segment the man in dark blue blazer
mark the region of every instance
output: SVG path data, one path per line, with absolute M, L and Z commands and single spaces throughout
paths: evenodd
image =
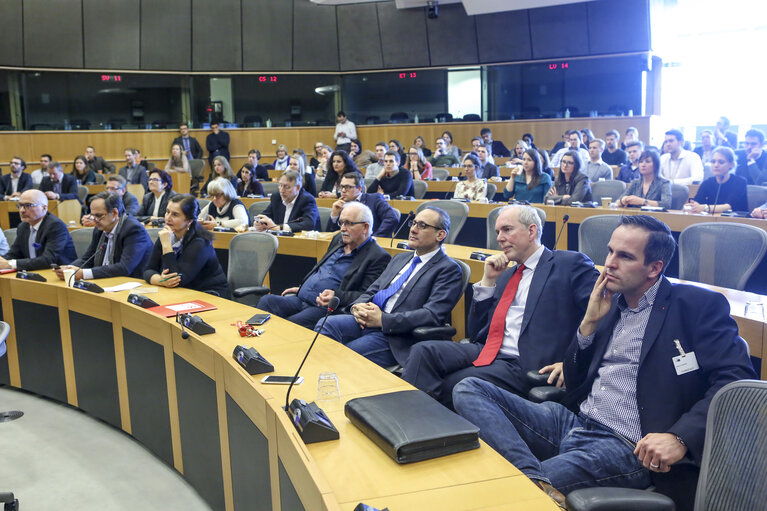
M 60 279 L 64 279 L 63 269 L 75 270 L 75 279 L 93 279 L 125 276 L 141 278 L 152 249 L 153 244 L 143 225 L 133 217 L 126 214 L 122 200 L 118 194 L 107 192 L 100 192 L 90 201 L 90 210 L 95 226 L 91 243 L 81 257 L 56 272 Z
M 26 162 L 18 156 L 14 156 L 10 162 L 10 174 L 0 176 L 0 200 L 8 200 L 12 198 L 18 197 L 25 191 L 33 187 L 33 181 L 30 175 L 25 172 L 26 166 Z
M 332 206 L 331 214 L 327 224 L 326 231 L 331 232 L 339 230 L 339 216 L 344 205 L 354 201 L 358 201 L 366 205 L 372 212 L 374 220 L 374 230 L 373 235 L 377 237 L 391 237 L 397 227 L 401 215 L 379 194 L 364 193 L 364 178 L 360 172 L 352 172 L 342 175 L 340 189 L 340 198 Z
M 9 252 L 4 258 L 0 257 L 0 269 L 37 270 L 49 268 L 51 264 L 67 264 L 77 257 L 72 239 L 65 223 L 48 212 L 48 201 L 45 194 L 39 190 L 31 189 L 23 193 L 20 198 L 18 204 L 20 216 L 22 221 L 17 228 L 17 236 Z
M 53 161 L 48 164 L 48 175 L 43 177 L 40 187 L 40 191 L 44 192 L 46 196 L 49 200 L 58 200 L 62 201 L 69 200 L 79 200 L 78 191 L 78 184 L 76 178 L 70 174 L 64 174 L 61 163 Z
M 416 253 L 408 252 L 397 254 L 381 275 L 354 303 L 350 309 L 351 314 L 331 316 L 325 324 L 322 333 L 342 343 L 379 365 L 386 367 L 406 362 L 415 340 L 411 332 L 418 327 L 443 325 L 449 318 L 453 308 L 462 295 L 462 271 L 459 265 L 443 252 L 441 244 L 449 233 L 450 219 L 445 212 L 435 207 L 425 207 L 415 218 L 412 224 L 408 244 Z
M 189 135 L 189 127 L 187 123 L 180 123 L 179 130 L 180 136 L 173 140 L 172 144 L 178 144 L 185 152 L 188 159 L 201 159 L 203 156 L 203 150 L 196 138 Z
M 561 360 L 586 309 L 588 298 L 598 273 L 590 259 L 577 252 L 559 251 L 552 252 L 541 245 L 542 224 L 534 208 L 527 206 L 510 206 L 501 210 L 496 223 L 499 244 L 504 253 L 486 258 L 483 279 L 474 285 L 474 295 L 468 319 L 469 344 L 435 341 L 419 343 L 413 350 L 408 363 L 404 365 L 403 379 L 431 395 L 447 406 L 452 406 L 452 388 L 465 377 L 476 376 L 514 392 L 525 394 L 531 386 L 526 377 L 527 371 L 544 369 L 552 373 L 550 380 L 555 382 L 561 371 L 552 366 Z M 517 278 L 519 286 L 510 305 L 506 303 L 504 311 L 499 305 L 519 267 L 507 268 L 510 260 L 525 264 L 525 268 Z M 487 343 L 491 322 L 499 314 L 498 330 L 493 339 L 498 345 Z M 482 352 L 484 360 L 477 362 Z
M 301 282 L 300 286 L 284 289 L 282 296 L 266 295 L 258 303 L 258 308 L 275 314 L 310 329 L 325 315 L 327 305 L 335 295 L 340 299 L 338 309 L 349 306 L 377 279 L 389 263 L 391 256 L 378 245 L 371 237 L 374 224 L 372 212 L 365 205 L 358 202 L 351 202 L 346 205 L 340 215 L 341 232 L 333 238 L 326 253 Z
M 298 231 L 321 230 L 319 214 L 314 197 L 309 194 L 302 189 L 302 177 L 299 172 L 287 169 L 279 179 L 279 194 L 273 193 L 270 199 L 270 203 L 262 214 L 255 216 L 254 225 L 257 231 L 279 230 Z
M 145 192 L 148 192 L 148 181 L 147 168 L 139 162 L 138 158 L 140 153 L 136 148 L 126 148 L 124 154 L 127 164 L 119 169 L 118 174 L 125 178 L 127 184 L 141 184 L 144 188 Z
M 723 385 L 736 380 L 756 377 L 724 295 L 693 286 L 669 283 L 662 275 L 675 250 L 675 243 L 668 226 L 650 216 L 624 216 L 611 238 L 604 271 L 593 288 L 586 313 L 564 358 L 564 380 L 568 393 L 563 403 L 535 404 L 473 377 L 456 385 L 453 396 L 456 410 L 480 427 L 480 436 L 524 473 L 545 488 L 549 484 L 564 494 L 578 488 L 593 486 L 617 486 L 645 488 L 652 484 L 675 500 L 679 509 L 691 509 L 703 450 L 707 412 L 712 397 Z

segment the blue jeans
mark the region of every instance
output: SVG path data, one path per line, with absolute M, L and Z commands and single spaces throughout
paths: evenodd
M 398 364 L 391 351 L 389 341 L 380 329 L 363 329 L 350 314 L 330 316 L 327 320 L 321 333 L 341 343 L 375 363 L 383 367 L 389 367 Z M 317 322 L 314 328 L 318 332 L 321 322 Z
M 643 467 L 634 453 L 634 444 L 606 427 L 580 415 L 576 415 L 559 403 L 548 402 L 536 404 L 477 378 L 466 378 L 456 385 L 453 394 L 455 410 L 480 428 L 480 437 L 531 479 L 548 482 L 564 494 L 579 488 L 599 486 L 616 486 L 643 489 L 651 485 L 650 472 Z
M 265 295 L 259 301 L 257 307 L 309 329 L 313 329 L 316 323 L 324 316 L 326 309 L 313 306 L 305 302 L 296 296 Z

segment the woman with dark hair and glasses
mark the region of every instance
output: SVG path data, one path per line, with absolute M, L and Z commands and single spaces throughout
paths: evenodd
M 408 156 L 405 167 L 410 171 L 413 178 L 413 180 L 426 180 L 432 178 L 432 165 L 426 159 L 422 150 L 414 145 L 409 148 Z
M 256 178 L 256 173 L 254 170 L 253 165 L 249 163 L 244 163 L 238 173 L 238 184 L 236 190 L 237 195 L 240 197 L 246 197 L 252 195 L 264 195 L 263 185 Z
M 344 174 L 351 172 L 358 172 L 357 167 L 351 159 L 346 151 L 342 150 L 338 150 L 332 153 L 329 164 L 328 171 L 325 177 L 318 196 L 321 198 L 335 198 L 339 189 L 341 178 Z
M 619 199 L 620 206 L 652 206 L 670 209 L 672 198 L 670 181 L 660 176 L 660 156 L 655 150 L 644 150 L 638 158 L 639 179 L 632 180 Z
M 176 195 L 169 200 L 165 217 L 165 226 L 159 233 L 144 274 L 145 280 L 151 284 L 170 288 L 183 287 L 213 294 L 226 298 L 231 297 L 226 276 L 222 269 L 212 245 L 213 233 L 201 227 L 196 220 L 200 210 L 196 198 L 190 195 Z
M 455 198 L 467 198 L 473 201 L 479 201 L 486 198 L 487 190 L 487 180 L 476 178 L 476 170 L 480 165 L 479 159 L 475 155 L 470 153 L 465 157 L 462 165 L 464 174 L 468 177 L 465 181 L 459 181 L 456 186 L 453 196 Z
M 506 200 L 514 198 L 519 201 L 527 201 L 531 203 L 543 203 L 546 193 L 551 189 L 552 185 L 551 178 L 546 174 L 542 172 L 542 165 L 540 157 L 536 149 L 527 148 L 522 155 L 522 165 L 521 169 L 518 167 L 512 170 L 512 177 L 508 180 L 503 193 Z
M 556 204 L 569 205 L 573 202 L 588 202 L 592 200 L 592 194 L 587 174 L 581 171 L 583 164 L 580 155 L 578 151 L 568 150 L 562 157 L 560 163 L 560 171 L 555 180 L 554 185 L 546 197 L 546 200 L 554 200 Z
M 156 220 L 163 220 L 169 199 L 176 194 L 172 189 L 173 184 L 171 176 L 167 172 L 156 168 L 149 173 L 148 184 L 149 192 L 144 194 L 141 205 L 135 216 L 141 223 L 147 223 Z
M 397 152 L 400 156 L 400 162 L 406 162 L 406 156 L 403 147 L 401 143 L 398 139 L 391 139 L 388 143 L 389 150 Z

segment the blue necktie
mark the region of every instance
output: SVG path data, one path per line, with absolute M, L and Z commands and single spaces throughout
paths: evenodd
M 415 256 L 409 268 L 397 279 L 388 287 L 377 292 L 372 299 L 373 303 L 383 310 L 388 299 L 398 292 L 413 272 L 415 268 L 421 261 L 420 257 Z
M 190 151 L 190 142 L 189 137 L 184 137 L 183 139 L 184 149 L 187 154 L 191 154 Z

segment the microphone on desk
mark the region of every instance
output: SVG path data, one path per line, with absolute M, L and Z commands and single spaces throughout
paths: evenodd
M 569 214 L 565 214 L 562 219 L 562 225 L 558 234 L 556 238 L 554 246 L 554 250 L 556 250 L 558 245 L 558 242 L 569 219 Z
M 454 188 L 462 176 L 462 171 L 459 171 L 457 178 L 459 178 L 455 181 L 451 181 L 451 185 L 445 195 L 444 200 L 446 200 L 449 198 L 450 194 L 454 192 Z
M 190 337 L 189 333 L 185 330 L 184 322 L 180 320 L 180 314 L 177 310 L 176 315 L 176 322 L 180 324 L 181 326 L 181 335 L 182 339 L 186 340 Z
M 406 217 L 401 223 L 398 228 L 392 235 L 390 239 L 390 249 L 393 245 L 393 239 L 396 238 L 397 234 L 399 234 L 402 229 L 415 215 L 414 211 L 410 211 Z
M 715 209 L 717 205 L 720 192 L 721 188 L 721 183 L 718 183 L 717 193 L 715 197 L 714 206 L 714 212 L 711 214 L 715 214 L 716 213 Z M 711 211 L 709 208 L 709 212 Z
M 99 252 L 105 251 L 106 245 L 105 243 L 102 243 L 96 251 L 85 261 L 84 261 L 80 267 L 82 269 L 86 267 L 88 263 L 92 261 Z M 72 280 L 76 274 L 75 270 L 69 278 L 67 282 L 67 286 L 70 287 L 72 286 Z
M 303 400 L 296 399 L 291 403 L 288 398 L 295 382 L 328 317 L 340 305 L 340 299 L 335 295 L 330 301 L 324 317 L 315 335 L 286 392 L 285 410 L 292 421 L 302 439 L 306 443 L 312 443 L 330 440 L 339 439 L 338 431 L 329 419 L 316 403 L 307 403 Z

